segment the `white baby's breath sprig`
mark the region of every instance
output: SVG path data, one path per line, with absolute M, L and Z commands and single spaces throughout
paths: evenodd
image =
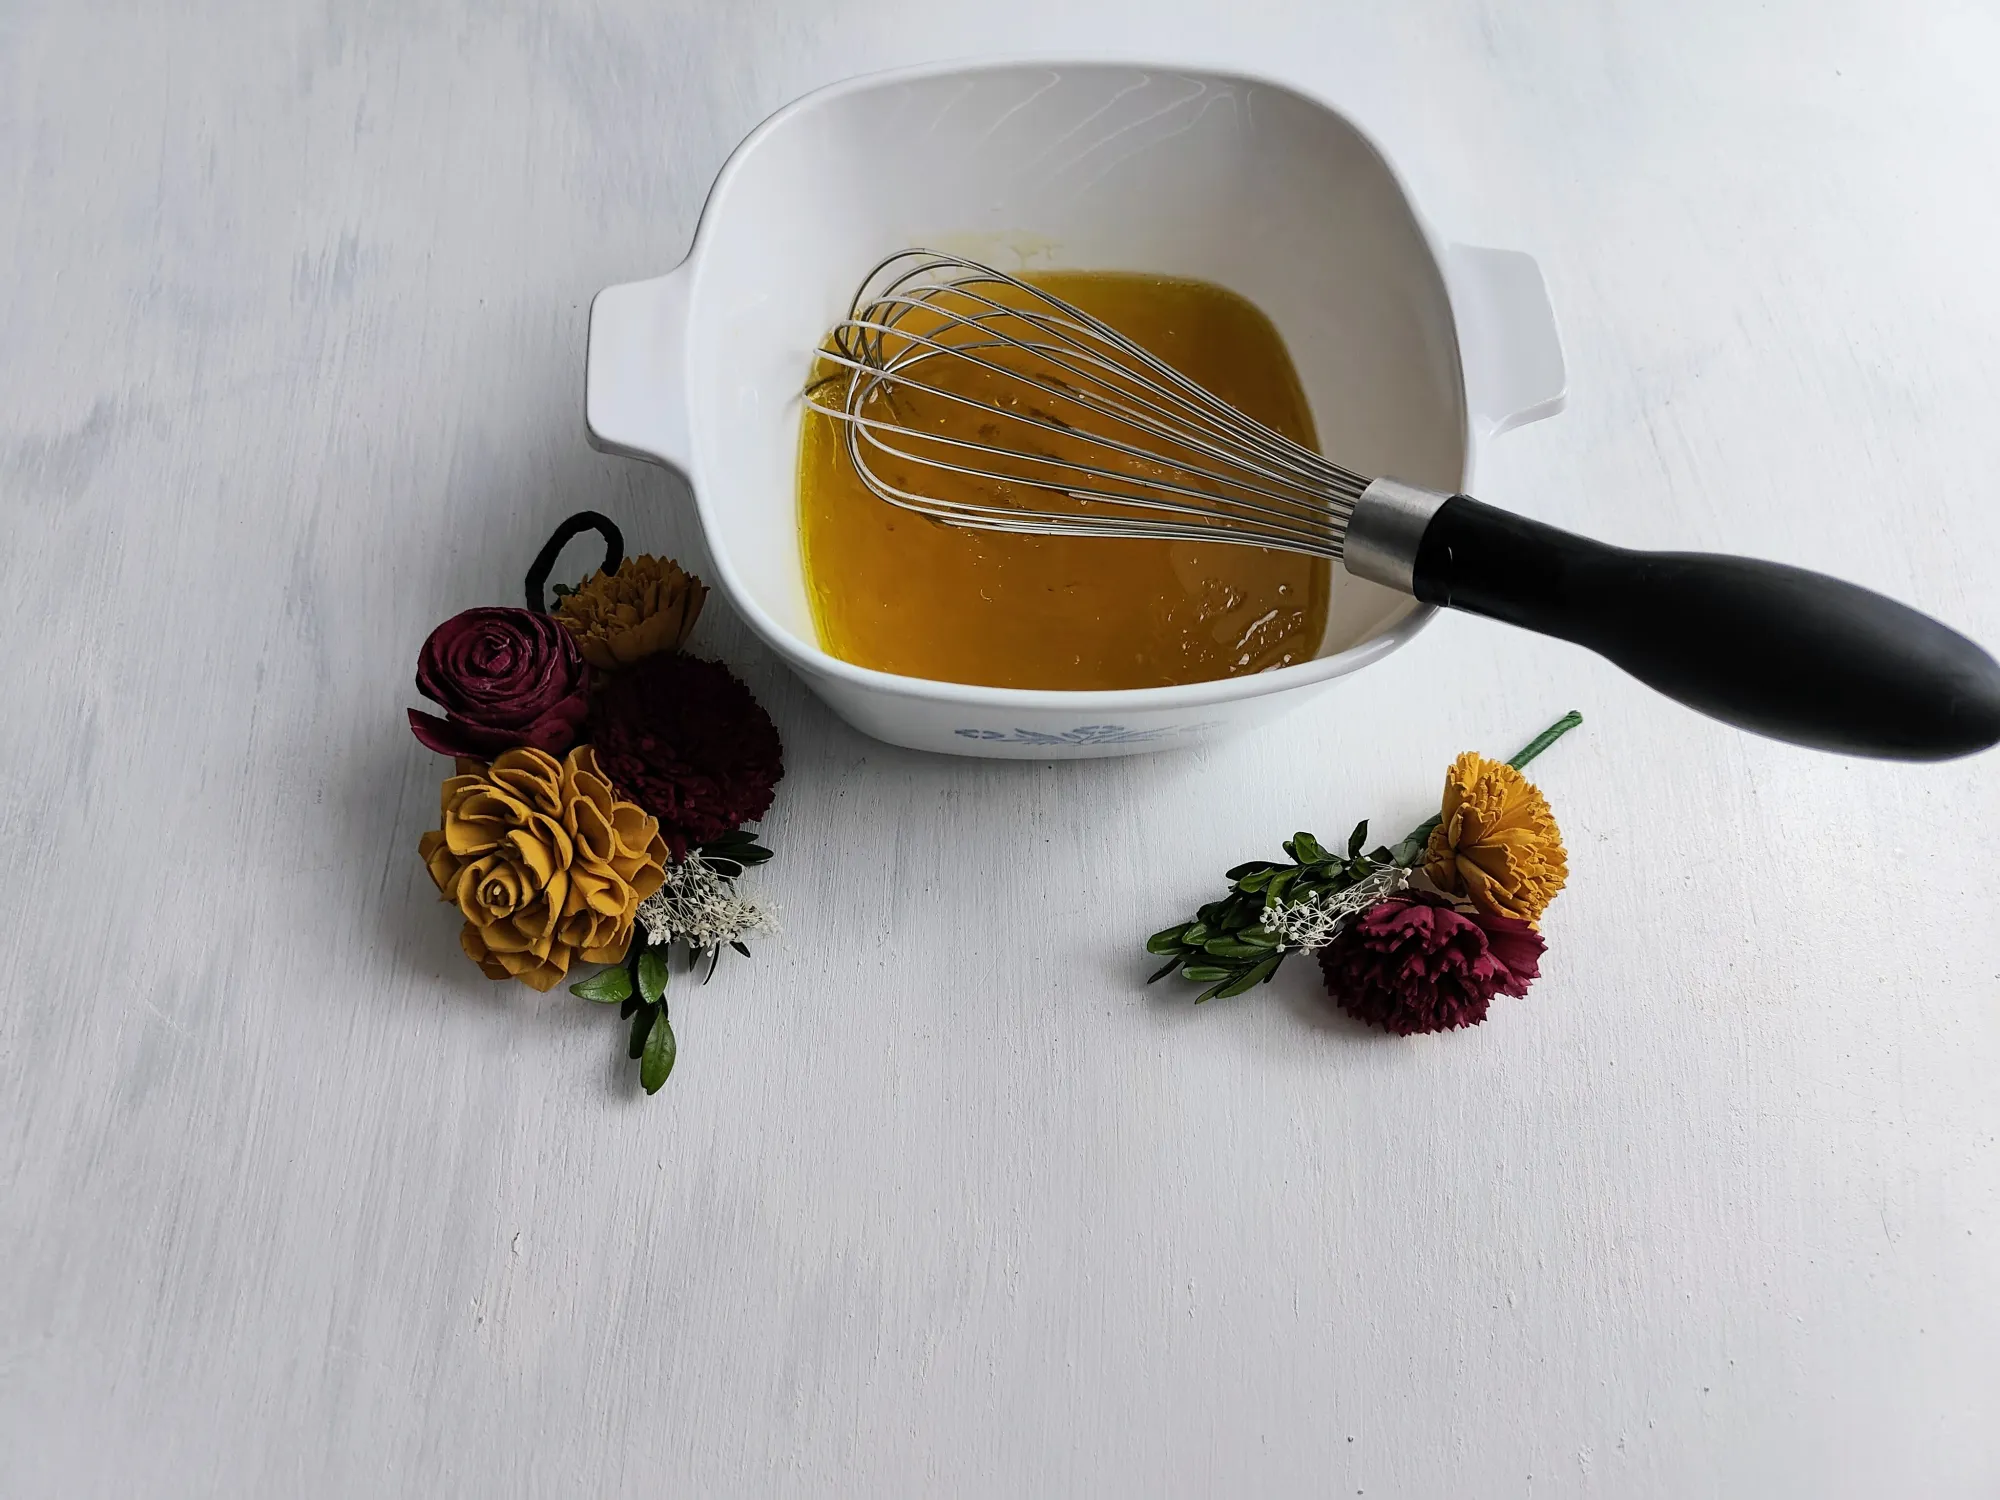
M 712 950 L 741 941 L 752 933 L 776 931 L 775 911 L 761 902 L 744 895 L 696 850 L 683 860 L 666 868 L 663 885 L 639 906 L 636 917 L 652 945 L 663 947 L 678 940 L 696 951 Z
M 1259 925 L 1279 941 L 1280 949 L 1311 951 L 1327 946 L 1353 918 L 1409 886 L 1415 871 L 1401 866 L 1383 866 L 1342 891 L 1266 905 Z

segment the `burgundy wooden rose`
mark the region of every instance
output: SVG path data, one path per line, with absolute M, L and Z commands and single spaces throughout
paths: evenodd
M 512 747 L 531 747 L 559 757 L 574 744 L 589 709 L 590 671 L 571 632 L 549 616 L 518 608 L 484 607 L 464 611 L 436 627 L 422 648 L 416 675 L 418 692 L 445 709 L 443 718 L 411 708 L 408 722 L 418 741 L 440 754 L 486 760 Z

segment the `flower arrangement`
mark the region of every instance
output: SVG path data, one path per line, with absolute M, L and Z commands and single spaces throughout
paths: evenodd
M 544 547 L 527 575 L 527 607 L 470 609 L 437 626 L 420 650 L 415 686 L 443 715 L 410 709 L 410 727 L 421 744 L 456 761 L 440 795 L 440 827 L 424 833 L 418 851 L 441 895 L 462 916 L 461 947 L 486 976 L 549 991 L 578 963 L 608 966 L 570 986 L 573 995 L 619 1007 L 631 1024 L 629 1051 L 648 1095 L 665 1083 L 678 1052 L 665 995 L 676 949 L 691 971 L 706 957 L 711 977 L 724 945 L 748 956 L 745 937 L 774 928 L 770 910 L 735 888 L 744 871 L 773 857 L 746 828 L 768 812 L 784 768 L 776 725 L 724 665 L 682 653 L 706 598 L 706 586 L 672 560 L 625 555 L 617 526 L 588 511 L 566 520 Z M 544 606 L 544 585 L 564 544 L 587 529 L 606 540 L 605 564 L 574 588 L 557 585 L 553 613 Z
M 1366 851 L 1368 822 L 1359 823 L 1342 851 L 1328 851 L 1311 833 L 1301 832 L 1283 846 L 1289 862 L 1253 861 L 1230 869 L 1228 894 L 1199 908 L 1194 918 L 1152 935 L 1146 950 L 1167 960 L 1151 980 L 1175 973 L 1207 987 L 1197 1001 L 1237 995 L 1271 979 L 1291 952 L 1314 953 L 1332 1002 L 1366 1023 L 1404 1036 L 1479 1024 L 1496 994 L 1525 995 L 1546 948 L 1538 923 L 1568 876 L 1560 832 L 1544 795 L 1522 775 L 1522 768 L 1583 720 L 1572 711 L 1505 762 L 1466 752 L 1448 771 L 1440 811 L 1393 847 Z

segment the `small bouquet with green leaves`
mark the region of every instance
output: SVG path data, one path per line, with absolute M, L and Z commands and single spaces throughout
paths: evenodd
M 486 976 L 549 991 L 578 963 L 611 965 L 570 988 L 579 997 L 622 1007 L 645 1092 L 657 1092 L 673 1068 L 677 1048 L 664 997 L 676 948 L 691 970 L 706 959 L 711 975 L 724 945 L 747 955 L 746 936 L 773 927 L 769 911 L 737 890 L 737 878 L 772 855 L 743 827 L 764 817 L 783 771 L 780 737 L 768 715 L 726 665 L 684 652 L 707 589 L 670 559 L 625 555 L 617 526 L 586 511 L 566 520 L 544 547 L 527 576 L 526 606 L 469 609 L 436 627 L 421 649 L 415 684 L 444 714 L 409 710 L 411 730 L 427 748 L 454 757 L 456 773 L 441 786 L 440 827 L 423 834 L 419 852 L 439 892 L 462 915 L 461 948 Z M 557 585 L 553 611 L 543 601 L 548 576 L 565 542 L 586 529 L 605 537 L 605 564 L 574 588 Z
M 674 951 L 678 949 L 690 974 L 706 960 L 711 978 L 724 945 L 747 958 L 751 953 L 743 938 L 773 926 L 768 908 L 736 891 L 735 881 L 747 869 L 774 857 L 746 831 L 737 829 L 691 851 L 684 859 L 667 866 L 662 885 L 638 907 L 635 933 L 626 960 L 570 987 L 572 993 L 587 1000 L 620 1006 L 620 1016 L 632 1020 L 628 1055 L 640 1064 L 641 1085 L 651 1094 L 664 1083 L 673 1066 L 677 1049 L 665 999 Z
M 1546 948 L 1537 924 L 1566 879 L 1568 865 L 1559 830 L 1543 794 L 1521 774 L 1521 769 L 1582 720 L 1572 711 L 1503 763 L 1466 751 L 1447 773 L 1441 810 L 1394 846 L 1367 848 L 1369 823 L 1363 819 L 1342 847 L 1330 850 L 1304 831 L 1282 845 L 1287 860 L 1246 862 L 1227 871 L 1228 891 L 1186 921 L 1152 935 L 1146 950 L 1167 960 L 1151 980 L 1174 974 L 1205 987 L 1197 1001 L 1236 996 L 1272 979 L 1291 953 L 1313 952 L 1334 1003 L 1370 1024 L 1404 1035 L 1477 1024 L 1496 994 L 1524 995 Z

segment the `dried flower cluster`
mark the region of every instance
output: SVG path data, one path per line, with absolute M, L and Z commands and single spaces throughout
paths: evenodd
M 419 851 L 441 894 L 465 919 L 460 945 L 485 975 L 550 990 L 576 962 L 618 965 L 571 986 L 584 998 L 619 1004 L 633 1024 L 631 1051 L 649 1094 L 665 1081 L 676 1051 L 664 996 L 674 944 L 695 960 L 772 927 L 769 911 L 734 888 L 744 869 L 771 857 L 742 827 L 767 813 L 783 768 L 777 729 L 743 684 L 723 665 L 680 654 L 706 599 L 706 586 L 671 560 L 639 555 L 557 594 L 556 615 L 539 613 L 540 584 L 564 541 L 586 527 L 603 531 L 614 559 L 623 553 L 614 525 L 589 512 L 566 522 L 529 579 L 530 609 L 482 608 L 465 611 L 435 629 L 420 651 L 416 686 L 444 715 L 409 711 L 411 729 L 425 746 L 457 758 L 457 773 L 442 784 L 440 827 L 423 835 Z
M 1508 763 L 1463 753 L 1448 771 L 1439 815 L 1397 845 L 1364 853 L 1368 824 L 1357 826 L 1344 851 L 1330 851 L 1302 832 L 1284 845 L 1289 863 L 1257 861 L 1231 869 L 1229 894 L 1200 908 L 1194 919 L 1153 935 L 1147 950 L 1168 960 L 1153 979 L 1175 972 L 1207 986 L 1200 1000 L 1239 994 L 1272 978 L 1289 952 L 1314 952 L 1333 1003 L 1368 1023 L 1404 1036 L 1477 1024 L 1497 994 L 1523 995 L 1538 972 L 1545 944 L 1535 925 L 1568 877 L 1560 831 L 1543 795 L 1521 775 L 1521 768 L 1582 719 L 1573 713 L 1559 720 Z

